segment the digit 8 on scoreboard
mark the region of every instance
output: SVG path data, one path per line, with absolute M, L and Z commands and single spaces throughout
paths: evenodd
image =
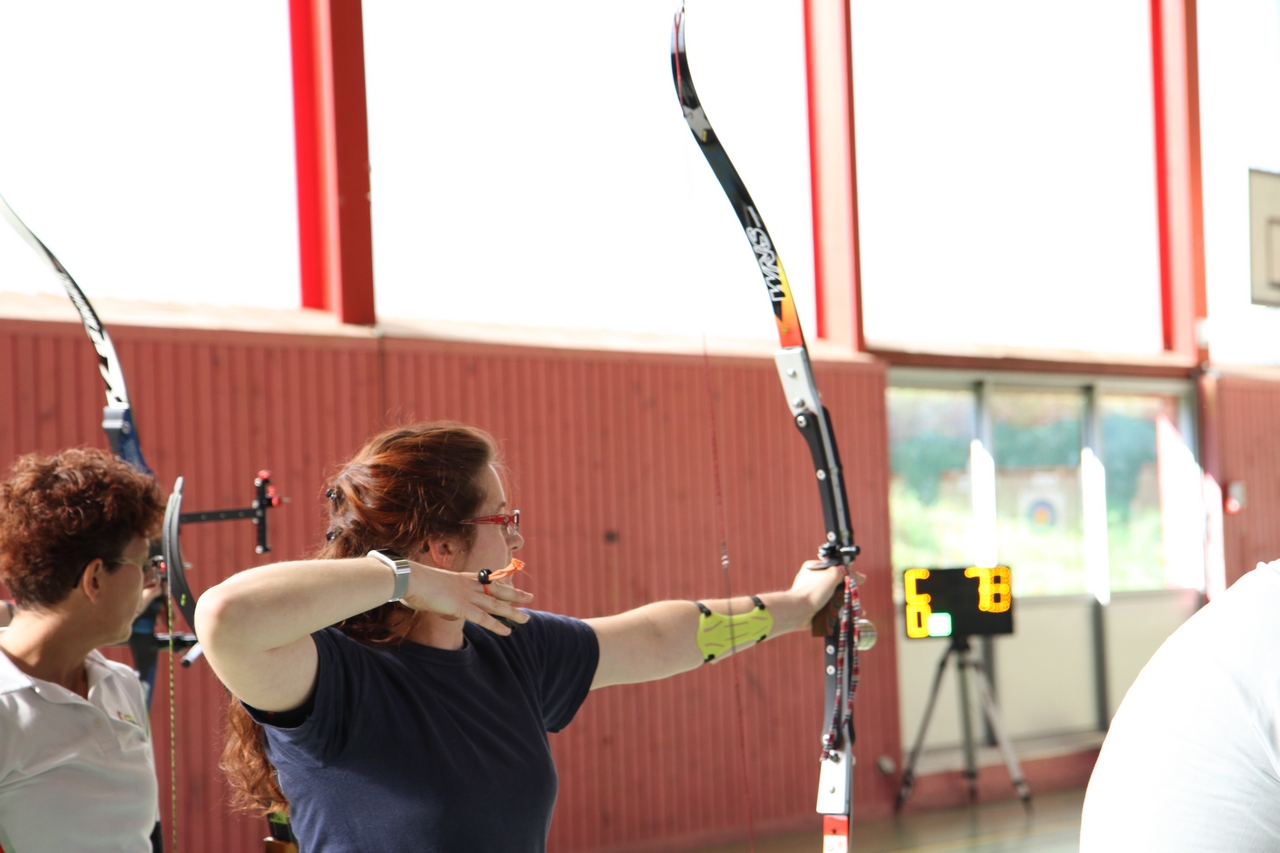
M 965 577 L 979 579 L 979 598 L 978 607 L 981 612 L 1000 613 L 1008 611 L 1011 605 L 1011 589 L 1009 568 L 1002 566 L 992 568 L 970 567 L 965 570 Z

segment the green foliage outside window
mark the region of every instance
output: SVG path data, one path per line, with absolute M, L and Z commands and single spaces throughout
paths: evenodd
M 893 539 L 893 565 L 898 572 L 909 566 L 959 565 L 969 559 L 971 508 L 967 491 L 971 434 L 967 420 L 973 398 L 969 392 L 895 388 L 890 390 L 890 505 Z M 1102 457 L 1105 465 L 1110 567 L 1113 590 L 1164 588 L 1166 584 L 1157 466 L 1156 416 L 1173 417 L 1177 402 L 1171 398 L 1134 395 L 1101 400 Z M 993 425 L 993 452 L 998 471 L 1079 469 L 1081 454 L 1081 423 L 1072 403 L 1047 401 L 1038 408 L 1030 396 L 1005 395 L 1005 410 Z M 1040 531 L 1009 515 L 1010 506 L 1001 512 L 1001 553 L 1021 555 L 1015 578 L 1022 594 L 1074 593 L 1084 590 L 1079 524 Z M 1079 499 L 1078 489 L 1063 481 L 1071 503 Z
M 1118 518 L 1128 522 L 1130 507 L 1137 493 L 1138 478 L 1144 466 L 1153 465 L 1157 460 L 1156 433 L 1155 423 L 1149 419 L 1120 414 L 1110 414 L 1102 418 L 1103 440 L 1103 452 L 1105 460 L 1108 514 L 1116 513 Z
M 965 437 L 930 431 L 892 443 L 890 451 L 891 471 L 896 477 L 900 477 L 905 488 L 914 493 L 914 499 L 925 506 L 933 505 L 938 499 L 941 480 L 945 471 L 957 469 L 966 470 L 970 448 L 970 440 Z
M 997 468 L 1022 468 L 1077 467 L 1080 462 L 1080 422 L 1073 419 L 1061 419 L 1049 423 L 1033 426 L 1015 425 L 998 421 L 993 427 L 993 453 Z

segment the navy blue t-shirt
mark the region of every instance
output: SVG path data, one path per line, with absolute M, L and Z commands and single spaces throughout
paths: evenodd
M 294 729 L 272 726 L 268 714 L 250 709 L 255 718 L 266 724 L 268 752 L 290 806 L 291 823 L 304 853 L 504 851 L 544 851 L 558 785 L 547 736 L 569 724 L 590 689 L 600 650 L 593 630 L 580 620 L 529 610 L 530 621 L 503 638 L 467 622 L 461 650 L 443 650 L 410 642 L 396 649 L 375 649 L 359 644 L 331 627 L 313 634 L 319 654 L 318 682 L 310 715 Z

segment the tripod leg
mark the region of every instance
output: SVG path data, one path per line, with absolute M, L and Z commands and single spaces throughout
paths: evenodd
M 968 783 L 969 802 L 975 802 L 977 797 L 977 768 L 972 729 L 971 712 L 969 704 L 969 692 L 967 682 L 967 670 L 970 666 L 970 654 L 967 647 L 957 654 L 958 697 L 961 711 L 962 737 L 965 766 L 964 774 Z
M 952 649 L 948 648 L 939 661 L 917 734 L 903 773 L 902 785 L 895 801 L 895 812 L 900 810 L 911 793 L 914 782 L 914 773 L 917 762 L 938 695 L 941 683 Z
M 988 722 L 997 742 L 1014 787 L 1023 803 L 1025 808 L 1030 809 L 1031 793 L 1023 774 L 1011 741 L 1006 732 L 992 688 L 985 672 L 978 662 L 973 663 L 978 680 L 982 702 Z

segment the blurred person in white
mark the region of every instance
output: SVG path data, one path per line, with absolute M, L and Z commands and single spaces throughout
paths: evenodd
M 1123 851 L 1246 853 L 1280 850 L 1280 562 L 1259 565 L 1189 619 L 1155 653 L 1126 695 L 1110 726 L 1085 796 L 1080 853 Z
M 17 602 L 10 625 L 0 630 L 0 845 L 6 853 L 33 851 L 149 853 L 159 848 L 159 803 L 149 720 L 141 682 L 129 666 L 107 660 L 96 648 L 128 640 L 134 618 L 159 590 L 157 570 L 149 558 L 148 539 L 158 533 L 165 508 L 155 481 L 98 449 L 71 449 L 48 459 L 34 454 L 18 458 L 11 477 L 0 484 L 0 574 Z

